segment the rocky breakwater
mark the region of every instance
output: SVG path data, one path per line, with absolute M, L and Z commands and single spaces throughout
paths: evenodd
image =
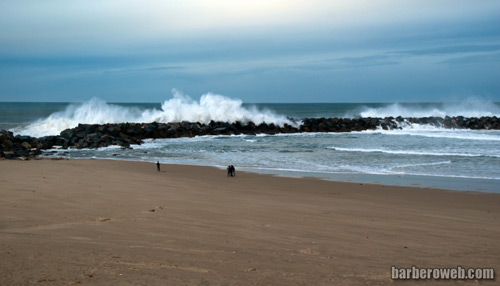
M 0 132 L 0 158 L 11 159 L 17 159 L 26 160 L 41 154 L 42 150 L 64 148 L 70 147 L 67 139 L 61 136 L 47 136 L 38 138 L 29 136 L 19 135 L 14 135 L 12 131 L 2 130 Z
M 468 118 L 461 116 L 452 117 L 446 116 L 445 118 L 437 117 L 408 118 L 397 117 L 395 118 L 390 117 L 385 119 L 386 121 L 389 120 L 388 129 L 393 129 L 392 123 L 396 121 L 399 129 L 401 126 L 417 124 L 424 125 L 430 125 L 441 128 L 452 129 L 460 129 L 483 130 L 500 130 L 500 120 L 496 116 L 490 117 L 472 117 Z
M 399 129 L 416 124 L 427 125 L 443 128 L 468 129 L 500 129 L 500 120 L 496 117 L 466 118 L 458 116 L 445 118 L 435 117 L 413 118 L 394 117 L 378 118 L 307 118 L 297 122 L 292 119 L 293 125 L 285 124 L 281 126 L 266 123 L 256 124 L 252 122 L 243 123 L 239 122 L 232 123 L 211 121 L 207 124 L 189 122 L 165 123 L 122 123 L 97 125 L 81 124 L 74 128 L 64 130 L 57 136 L 47 136 L 38 138 L 27 136 L 15 135 L 9 131 L 0 131 L 0 156 L 9 159 L 21 158 L 28 159 L 40 154 L 46 149 L 89 148 L 99 148 L 114 145 L 129 149 L 131 144 L 141 144 L 145 138 L 169 138 L 190 137 L 206 135 L 231 135 L 248 134 L 246 135 L 311 132 L 346 132 L 372 130 L 379 128 L 386 130 Z
M 73 147 L 78 148 L 98 148 L 113 145 L 117 145 L 125 148 L 129 148 L 131 144 L 141 144 L 143 139 L 150 138 L 169 138 L 190 137 L 206 135 L 229 135 L 246 134 L 253 135 L 261 133 L 271 134 L 282 133 L 290 133 L 299 132 L 298 129 L 287 124 L 280 126 L 265 123 L 257 125 L 252 122 L 244 124 L 237 122 L 231 124 L 224 122 L 217 122 L 211 121 L 209 124 L 195 123 L 185 121 L 176 123 L 125 123 L 94 125 L 79 124 L 76 128 L 68 129 L 61 132 L 60 135 L 64 140 L 63 148 Z
M 48 146 L 43 145 L 38 138 L 27 136 L 14 135 L 11 131 L 2 130 L 0 133 L 0 151 L 1 157 L 8 159 L 13 159 L 17 158 L 22 159 L 27 159 L 34 156 L 41 154 L 42 152 L 41 150 Z

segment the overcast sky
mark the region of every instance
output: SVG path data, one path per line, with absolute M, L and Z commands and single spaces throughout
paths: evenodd
M 173 87 L 196 99 L 209 91 L 249 102 L 357 102 L 454 101 L 473 96 L 500 101 L 500 0 L 380 0 L 376 1 L 366 0 L 175 0 L 24 0 L 8 1 L 0 0 L 0 101 L 81 101 L 96 97 L 112 102 L 161 102 L 171 97 Z

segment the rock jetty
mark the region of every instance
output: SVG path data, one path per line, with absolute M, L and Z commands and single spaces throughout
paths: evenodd
M 206 125 L 198 122 L 152 123 L 127 123 L 105 124 L 80 124 L 74 128 L 64 130 L 57 136 L 34 137 L 17 135 L 5 130 L 0 131 L 0 157 L 8 159 L 28 159 L 41 154 L 43 150 L 51 149 L 84 148 L 97 148 L 115 145 L 128 148 L 133 144 L 141 144 L 146 138 L 168 138 L 191 137 L 206 135 L 231 135 L 248 134 L 246 135 L 311 132 L 348 132 L 381 129 L 388 130 L 399 129 L 415 124 L 430 125 L 442 128 L 467 129 L 485 129 L 500 130 L 500 120 L 496 117 L 465 118 L 461 116 L 444 118 L 436 117 L 412 118 L 393 117 L 379 118 L 306 118 L 298 122 L 290 118 L 294 125 L 285 124 L 281 126 L 263 123 L 257 125 L 252 122 L 243 123 L 239 122 L 232 123 L 212 121 Z

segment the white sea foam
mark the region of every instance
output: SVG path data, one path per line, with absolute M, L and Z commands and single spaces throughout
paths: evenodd
M 165 122 L 178 122 L 184 120 L 194 122 L 209 123 L 211 120 L 228 122 L 232 123 L 237 121 L 246 122 L 252 121 L 257 124 L 264 122 L 282 125 L 285 123 L 292 124 L 285 116 L 278 115 L 268 110 L 259 110 L 255 107 L 247 108 L 242 107 L 243 102 L 238 99 L 232 99 L 224 96 L 211 93 L 202 95 L 199 101 L 195 101 L 174 89 L 173 94 L 173 98 L 164 102 L 161 111 L 151 110 L 146 110 L 143 115 L 150 121 Z
M 500 116 L 500 107 L 498 104 L 491 101 L 477 98 L 467 98 L 466 100 L 454 103 L 434 104 L 427 105 L 415 104 L 408 104 L 396 103 L 381 107 L 376 108 L 368 107 L 362 108 L 359 114 L 362 117 L 395 117 L 399 116 L 406 117 L 434 117 L 457 116 L 471 117 L 494 116 Z M 351 116 L 347 115 L 347 117 L 353 117 Z
M 68 128 L 76 127 L 79 123 L 88 124 L 116 123 L 121 122 L 133 122 L 141 118 L 142 113 L 140 109 L 120 106 L 106 103 L 105 101 L 95 98 L 93 98 L 86 102 L 77 104 L 70 104 L 65 110 L 53 113 L 46 118 L 37 121 L 24 127 L 12 130 L 16 133 L 24 134 L 34 136 L 58 135 L 62 131 Z
M 68 128 L 75 128 L 79 123 L 86 124 L 97 124 L 131 122 L 159 122 L 164 123 L 186 121 L 208 123 L 212 120 L 232 123 L 238 121 L 245 123 L 251 121 L 257 124 L 264 123 L 273 123 L 277 125 L 292 124 L 285 116 L 279 115 L 267 110 L 260 110 L 255 107 L 244 108 L 241 100 L 210 93 L 202 95 L 199 101 L 194 100 L 178 91 L 173 89 L 173 98 L 164 101 L 160 110 L 154 109 L 142 110 L 138 108 L 128 107 L 113 104 L 109 104 L 102 100 L 94 98 L 82 103 L 69 105 L 65 110 L 54 113 L 27 126 L 12 130 L 16 133 L 37 136 L 56 135 Z
M 327 149 L 332 149 L 337 151 L 350 152 L 376 153 L 380 153 L 402 155 L 407 155 L 430 156 L 446 156 L 469 157 L 489 157 L 500 158 L 500 155 L 488 154 L 480 154 L 460 153 L 438 152 L 419 151 L 401 150 L 392 150 L 369 148 L 354 148 L 332 147 L 327 147 Z
M 400 136 L 418 136 L 432 138 L 442 138 L 455 139 L 468 140 L 491 141 L 500 141 L 500 131 L 496 130 L 481 130 L 459 129 L 449 129 L 430 125 L 416 124 L 401 124 L 402 129 L 386 130 L 379 128 L 375 130 L 370 130 L 360 131 L 359 134 L 378 134 Z
M 422 163 L 408 164 L 400 165 L 392 167 L 392 169 L 399 168 L 417 167 L 427 166 L 431 166 L 446 165 L 452 164 L 452 162 L 448 160 L 448 161 L 433 162 L 427 163 Z

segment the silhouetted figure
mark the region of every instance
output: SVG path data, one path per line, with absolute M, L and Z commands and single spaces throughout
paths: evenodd
M 157 166 L 157 171 L 160 172 L 160 164 L 158 160 L 156 164 Z
M 235 167 L 232 165 L 230 165 L 231 172 L 231 176 L 234 177 L 235 175 Z

